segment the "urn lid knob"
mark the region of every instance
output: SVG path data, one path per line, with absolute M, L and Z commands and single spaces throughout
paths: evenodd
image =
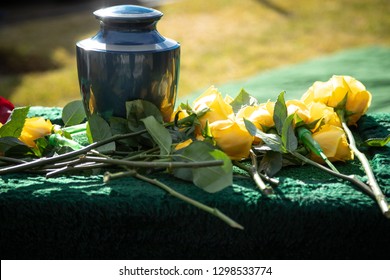
M 121 22 L 132 23 L 151 22 L 159 20 L 163 15 L 163 13 L 157 10 L 151 8 L 135 5 L 116 5 L 118 6 L 113 6 L 105 8 L 100 9 L 94 12 L 96 18 L 104 22 Z

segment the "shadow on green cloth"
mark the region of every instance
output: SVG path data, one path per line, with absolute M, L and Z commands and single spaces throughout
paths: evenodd
M 333 75 L 347 75 L 352 76 L 361 81 L 372 94 L 373 98 L 369 112 L 390 112 L 390 47 L 371 46 L 342 51 L 334 54 L 324 56 L 300 63 L 266 71 L 244 79 L 223 84 L 214 85 L 221 91 L 223 95 L 228 94 L 233 97 L 243 88 L 249 93 L 257 98 L 261 103 L 270 100 L 275 101 L 278 95 L 281 91 L 286 91 L 286 99 L 299 99 L 306 90 L 316 81 L 326 81 Z M 182 103 L 191 102 L 206 89 L 202 89 L 188 96 L 179 99 Z

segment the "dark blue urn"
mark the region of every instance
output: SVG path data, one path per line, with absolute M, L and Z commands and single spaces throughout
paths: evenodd
M 176 41 L 165 38 L 156 30 L 156 23 L 164 14 L 154 9 L 133 5 L 119 5 L 98 10 L 93 13 L 100 22 L 100 31 L 91 38 L 76 43 L 78 76 L 82 98 L 87 116 L 97 113 L 107 120 L 112 116 L 126 118 L 126 101 L 141 99 L 154 103 L 161 111 L 165 121 L 169 120 L 170 116 L 174 109 L 179 75 L 180 57 L 180 45 Z

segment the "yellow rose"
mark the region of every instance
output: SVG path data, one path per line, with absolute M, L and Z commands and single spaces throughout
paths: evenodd
M 318 102 L 323 103 L 331 107 L 335 107 L 344 99 L 346 92 L 342 87 L 338 87 L 337 85 L 340 85 L 340 79 L 334 79 L 333 81 L 329 80 L 325 82 L 316 81 L 307 91 L 302 97 L 301 100 L 307 105 L 313 102 Z
M 244 118 L 252 121 L 253 123 L 253 119 L 251 117 L 255 110 L 256 110 L 257 106 L 243 106 L 236 114 L 236 120 L 238 119 L 243 120 Z
M 253 122 L 258 129 L 263 130 L 263 129 L 259 123 L 255 123 L 251 117 L 254 112 L 255 111 L 257 106 L 247 106 L 243 107 L 237 112 L 236 117 L 236 121 L 240 123 L 241 125 L 245 126 L 244 121 L 244 119 L 251 120 L 249 121 Z M 260 144 L 262 140 L 258 137 L 254 137 L 253 140 L 253 144 Z
M 193 110 L 198 113 L 206 109 L 210 109 L 206 113 L 200 116 L 199 119 L 203 127 L 208 119 L 210 124 L 216 121 L 221 120 L 225 120 L 229 118 L 234 118 L 234 114 L 232 106 L 226 102 L 223 98 L 221 94 L 215 87 L 211 86 L 210 88 L 205 91 L 202 95 L 195 100 L 193 106 Z
M 249 133 L 242 125 L 229 119 L 216 121 L 210 124 L 211 133 L 218 147 L 223 151 L 233 160 L 240 160 L 249 156 L 249 152 L 253 141 L 253 137 Z
M 332 107 L 330 107 L 322 103 L 317 102 L 313 102 L 308 106 L 310 114 L 310 119 L 309 117 L 308 123 L 311 123 L 315 121 L 318 121 L 316 125 L 312 130 L 313 131 L 317 130 L 321 124 L 322 121 L 324 123 L 322 124 L 327 124 L 336 126 L 341 127 L 341 123 L 339 118 L 337 114 Z
M 20 136 L 19 139 L 20 140 L 30 147 L 35 147 L 36 145 L 34 141 L 35 140 L 43 137 L 50 134 L 52 128 L 52 124 L 50 120 L 46 120 L 42 117 L 35 117 L 31 118 L 27 118 L 24 125 Z
M 267 103 L 263 103 L 256 106 L 247 106 L 242 108 L 238 111 L 236 115 L 236 119 L 242 119 L 244 118 L 249 120 L 254 123 L 257 128 L 261 130 L 264 130 L 264 128 L 270 128 L 274 126 L 273 114 L 274 110 L 275 103 L 273 102 L 268 101 Z
M 361 116 L 365 114 L 371 104 L 372 96 L 370 92 L 366 90 L 365 86 L 359 81 L 349 76 L 343 77 L 349 86 L 351 94 L 349 93 L 345 109 L 353 114 L 347 117 L 349 125 L 355 124 L 359 120 Z
M 345 161 L 354 159 L 353 153 L 349 147 L 346 135 L 343 129 L 337 126 L 327 124 L 322 126 L 318 132 L 313 133 L 313 137 L 315 141 L 317 141 L 323 150 L 324 154 L 327 156 L 330 161 Z M 313 154 L 312 155 L 312 159 L 322 163 L 323 161 L 321 158 Z
M 242 108 L 237 112 L 236 116 L 236 120 L 243 128 L 245 125 L 243 121 L 244 118 L 250 121 L 260 130 L 264 131 L 274 126 L 273 115 L 274 108 L 275 102 L 269 102 L 264 103 L 254 106 L 246 106 Z M 257 145 L 263 141 L 258 137 L 253 137 L 253 144 Z
M 306 105 L 306 104 L 299 100 L 287 100 L 286 103 L 287 110 L 287 114 L 290 115 L 295 113 L 304 123 L 307 123 L 310 118 L 310 113 Z
M 367 91 L 365 87 L 361 82 L 350 76 L 338 76 L 334 75 L 331 79 L 326 82 L 315 82 L 302 97 L 302 101 L 307 105 L 313 102 L 320 102 L 325 104 L 328 106 L 335 108 L 344 100 L 347 94 L 347 97 L 345 107 L 347 122 L 348 125 L 354 125 L 367 110 L 371 103 L 372 98 L 371 93 Z

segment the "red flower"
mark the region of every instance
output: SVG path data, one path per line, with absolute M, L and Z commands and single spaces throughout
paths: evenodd
M 14 108 L 14 106 L 11 102 L 4 98 L 5 97 L 0 96 L 0 121 L 2 124 L 6 123 L 11 113 Z

